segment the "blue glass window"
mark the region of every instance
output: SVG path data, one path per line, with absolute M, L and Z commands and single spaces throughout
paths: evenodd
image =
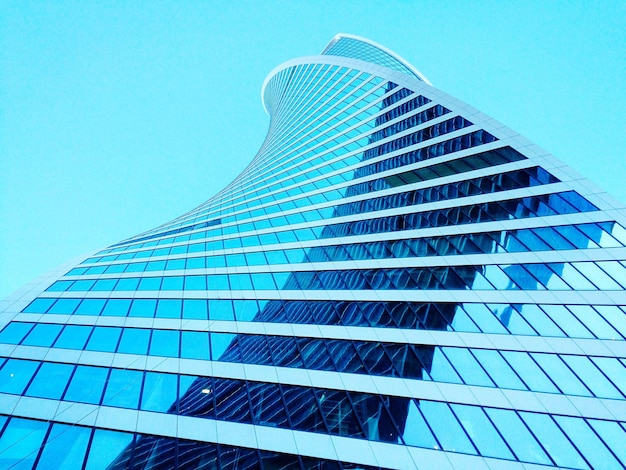
M 32 301 L 22 312 L 29 313 L 46 313 L 47 309 L 55 302 L 55 299 L 45 298 L 39 298 Z
M 114 289 L 116 291 L 136 291 L 139 283 L 139 278 L 123 278 L 119 280 Z
M 473 406 L 451 404 L 453 410 L 478 449 L 481 455 L 486 456 L 513 460 L 514 458 L 507 446 L 493 426 L 481 408 Z
M 91 429 L 84 427 L 55 423 L 52 427 L 44 448 L 37 465 L 37 469 L 48 469 L 81 468 L 91 433 Z
M 112 369 L 110 375 L 107 385 L 103 401 L 103 405 L 134 409 L 138 408 L 143 376 L 143 372 L 131 370 Z
M 105 299 L 84 299 L 79 306 L 75 312 L 76 315 L 92 315 L 96 316 L 100 315 L 105 304 Z
M 67 401 L 71 401 L 95 404 L 99 404 L 104 388 L 106 380 L 108 374 L 108 370 L 104 368 L 78 365 L 63 399 Z
M 102 313 L 103 316 L 120 316 L 124 317 L 127 316 L 131 301 L 130 299 L 112 299 L 107 301 L 107 303 Z
M 235 319 L 233 311 L 232 302 L 229 300 L 215 300 L 211 299 L 209 302 L 209 320 L 233 320 Z
M 32 346 L 50 347 L 53 343 L 61 330 L 63 326 L 54 324 L 37 324 L 31 331 L 22 343 L 22 344 Z
M 88 459 L 86 465 L 85 470 L 105 470 L 123 451 L 133 440 L 133 435 L 128 433 L 118 432 L 100 429 L 96 429 L 92 441 L 88 454 Z
M 233 303 L 235 314 L 236 319 L 239 321 L 252 321 L 258 313 L 259 309 L 256 300 L 234 300 Z M 225 319 L 234 319 L 232 318 L 222 318 Z M 210 318 L 213 319 L 213 317 Z
M 184 289 L 186 290 L 206 290 L 206 276 L 185 276 Z
M 53 346 L 57 348 L 76 349 L 80 350 L 84 348 L 87 340 L 91 332 L 91 327 L 72 325 L 66 325 L 61 334 Z
M 563 362 L 556 354 L 532 353 L 531 355 L 539 365 L 556 385 L 566 394 L 591 396 L 588 390 Z
M 141 409 L 149 411 L 166 412 L 171 408 L 175 409 L 177 397 L 177 389 L 178 387 L 176 375 L 152 372 L 146 372 L 141 402 Z
M 152 261 L 147 263 L 146 271 L 161 271 L 165 269 L 166 262 L 164 261 Z
M 554 422 L 548 415 L 533 413 L 522 412 L 520 414 L 526 423 L 558 466 L 564 467 L 583 468 L 588 468 L 586 464 L 577 451 L 571 444 Z
M 181 358 L 198 359 L 210 360 L 209 349 L 209 333 L 201 332 L 182 331 Z
M 118 348 L 118 352 L 122 353 L 146 355 L 147 354 L 151 331 L 147 329 L 142 329 L 124 328 L 122 336 Z
M 527 427 L 514 411 L 489 408 L 485 408 L 485 411 L 498 429 L 507 443 L 515 454 L 518 460 L 542 464 L 551 465 L 550 460 Z
M 617 456 L 620 460 L 623 466 L 626 466 L 626 448 L 623 444 L 626 438 L 626 431 L 618 423 L 613 421 L 593 420 L 589 419 L 588 422 L 601 438 Z
M 93 280 L 79 280 L 74 282 L 71 287 L 69 287 L 68 291 L 89 291 L 95 283 L 95 281 Z
M 446 403 L 427 401 L 420 401 L 419 407 L 438 440 L 441 444 L 444 450 L 472 454 L 476 454 L 476 450 L 468 438 L 465 432 L 452 412 Z
M 157 301 L 154 299 L 134 299 L 128 315 L 130 317 L 145 317 L 150 318 L 154 317 L 155 313 L 156 305 Z
M 558 393 L 558 390 L 546 375 L 526 353 L 503 351 L 502 354 L 506 360 L 514 369 L 521 378 L 528 386 L 530 390 L 547 392 L 552 393 Z
M 277 288 L 274 282 L 273 276 L 269 273 L 254 273 L 250 276 L 252 277 L 252 281 L 256 290 L 273 290 Z
M 143 277 L 140 281 L 138 288 L 139 291 L 157 291 L 160 289 L 162 278 L 160 277 Z
M 11 418 L 0 439 L 0 468 L 9 468 L 17 470 L 27 470 L 32 468 L 48 428 L 48 423 L 43 421 L 30 420 L 17 418 Z
M 524 390 L 527 388 L 497 351 L 491 350 L 473 349 L 472 352 L 494 381 L 498 387 Z
M 95 327 L 86 347 L 85 350 L 108 352 L 115 352 L 120 336 L 122 329 L 115 327 Z
M 171 330 L 153 330 L 149 354 L 157 356 L 178 357 L 179 353 L 179 331 Z
M 183 276 L 175 276 L 173 277 L 164 277 L 162 283 L 161 290 L 183 290 Z
M 117 280 L 115 279 L 99 279 L 95 284 L 92 289 L 92 291 L 112 291 L 115 287 Z
M 187 299 L 183 301 L 183 315 L 182 315 L 184 319 L 197 319 L 206 320 L 208 317 L 207 302 L 208 301 L 204 300 Z
M 185 269 L 185 260 L 183 259 L 174 259 L 167 261 L 166 271 L 167 270 L 181 270 Z
M 56 400 L 60 399 L 64 392 L 67 384 L 74 369 L 74 365 L 51 363 L 43 363 L 29 386 L 26 394 L 29 396 L 54 399 Z
M 555 419 L 560 427 L 563 429 L 569 438 L 590 464 L 592 468 L 598 469 L 621 468 L 620 464 L 607 449 L 602 442 L 597 436 L 582 419 L 563 416 L 556 416 Z
M 156 315 L 157 318 L 173 318 L 177 319 L 181 318 L 182 301 L 178 299 L 160 299 L 157 304 Z
M 0 392 L 12 394 L 22 394 L 26 386 L 30 381 L 38 366 L 38 362 L 16 359 L 8 359 L 4 364 L 0 370 Z
M 212 361 L 218 361 L 222 356 L 228 347 L 235 339 L 236 335 L 227 333 L 210 333 L 211 357 Z
M 31 330 L 34 325 L 30 323 L 10 322 L 0 333 L 0 343 L 15 344 L 19 344 L 24 338 Z
M 439 449 L 439 445 L 433 435 L 414 400 L 410 400 L 403 437 L 404 441 L 407 445 L 435 449 Z
M 48 311 L 47 313 L 54 314 L 73 314 L 76 308 L 80 302 L 80 299 L 59 299 Z

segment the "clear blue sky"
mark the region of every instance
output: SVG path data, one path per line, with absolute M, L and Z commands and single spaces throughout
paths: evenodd
M 282 62 L 300 56 L 317 54 L 338 31 L 368 37 L 392 49 L 416 66 L 439 88 L 471 104 L 534 141 L 626 203 L 626 1 L 446 1 L 277 1 L 31 2 L 0 0 L 0 298 L 58 265 L 165 222 L 211 197 L 245 167 L 262 141 L 269 121 L 260 104 L 260 88 L 267 73 Z

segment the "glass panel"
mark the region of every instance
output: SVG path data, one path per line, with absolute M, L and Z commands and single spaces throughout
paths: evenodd
M 209 334 L 205 332 L 200 332 L 182 331 L 182 342 L 181 357 L 184 358 L 210 360 L 209 349 Z
M 451 406 L 469 436 L 478 449 L 481 455 L 486 456 L 514 460 L 514 458 L 507 446 L 480 407 L 452 404 Z
M 50 324 L 37 324 L 22 343 L 23 345 L 34 346 L 49 347 L 52 345 L 62 328 L 62 325 Z
M 33 466 L 48 428 L 48 423 L 41 421 L 30 420 L 17 418 L 11 418 L 0 439 L 0 468 L 19 470 L 30 470 Z
M 211 355 L 212 361 L 218 361 L 231 343 L 235 339 L 236 335 L 235 334 L 221 333 L 210 333 Z
M 161 283 L 162 279 L 161 277 L 147 277 L 141 279 L 138 288 L 139 291 L 156 291 L 160 290 Z
M 232 301 L 228 300 L 209 300 L 209 320 L 233 320 L 235 319 L 232 305 Z
M 55 299 L 43 298 L 36 299 L 23 310 L 23 312 L 28 313 L 46 313 L 47 309 L 55 302 Z
M 441 444 L 444 450 L 472 454 L 476 454 L 476 450 L 468 438 L 465 432 L 455 417 L 446 403 L 426 401 L 420 401 L 419 407 L 438 440 Z
M 88 342 L 86 349 L 92 351 L 115 352 L 122 329 L 113 327 L 95 327 L 93 332 Z
M 597 436 L 581 418 L 577 418 L 561 416 L 555 416 L 556 421 L 577 448 L 583 455 L 592 467 L 596 469 L 618 469 L 622 467 L 619 463 L 607 449 L 602 442 Z
M 555 384 L 566 394 L 591 396 L 590 392 L 577 378 L 556 354 L 532 353 L 531 355 L 537 362 Z
M 183 319 L 200 319 L 205 320 L 208 318 L 207 305 L 207 300 L 198 300 L 188 299 L 183 301 Z
M 92 328 L 87 326 L 67 325 L 64 329 L 54 345 L 55 348 L 75 349 L 82 350 L 85 346 L 87 340 L 91 332 Z
M 113 299 L 108 301 L 102 313 L 103 316 L 119 316 L 126 317 L 131 303 L 131 299 Z
M 67 401 L 73 401 L 86 403 L 99 404 L 102 394 L 108 373 L 108 369 L 98 367 L 84 366 L 78 365 L 63 399 Z
M 173 318 L 177 319 L 181 318 L 182 300 L 174 299 L 162 299 L 158 301 L 156 313 L 156 318 Z
M 94 435 L 89 451 L 88 458 L 85 470 L 104 470 L 108 468 L 110 464 L 114 461 L 133 440 L 133 434 L 99 429 L 96 429 Z
M 494 387 L 493 383 L 468 350 L 463 348 L 452 348 L 444 347 L 442 350 L 455 368 L 457 372 L 463 379 L 465 383 L 475 385 Z
M 234 300 L 233 302 L 236 320 L 240 321 L 252 321 L 258 312 L 258 306 L 256 300 Z
M 595 314 L 595 312 L 591 306 L 580 306 L 570 306 L 568 307 L 595 336 L 599 338 L 606 338 L 610 339 L 619 338 L 619 334 L 601 317 Z
M 23 339 L 30 331 L 33 327 L 33 323 L 10 322 L 0 333 L 0 343 L 15 344 L 19 344 Z
M 156 302 L 158 302 L 154 299 L 134 299 L 131 308 L 129 312 L 129 317 L 142 317 L 151 318 L 155 316 Z
M 439 446 L 437 442 L 425 421 L 414 400 L 410 400 L 404 432 L 402 437 L 407 445 L 435 449 L 439 449 Z
M 553 459 L 558 466 L 588 469 L 589 468 L 579 454 L 548 415 L 534 413 L 522 412 L 520 414 L 524 420 Z
M 525 425 L 514 411 L 508 410 L 485 408 L 485 411 L 491 419 L 515 454 L 518 460 L 523 461 L 551 465 L 551 461 Z
M 162 283 L 161 290 L 183 290 L 183 276 L 176 276 L 174 277 L 164 277 Z M 179 260 L 182 261 L 184 264 L 184 260 Z
M 565 355 L 561 357 L 574 372 L 577 376 L 583 380 L 587 388 L 591 390 L 595 396 L 599 397 L 619 399 L 624 399 L 620 392 L 615 388 L 589 359 L 588 357 L 582 356 Z
M 74 365 L 51 363 L 43 363 L 27 390 L 26 395 L 35 397 L 48 398 L 57 400 L 60 399 L 64 392 L 71 375 L 74 369 Z
M 14 394 L 21 394 L 32 377 L 39 364 L 38 362 L 15 359 L 8 359 L 5 363 L 0 371 L 0 392 Z
M 64 314 L 72 314 L 80 302 L 80 299 L 59 299 L 48 311 L 47 313 Z
M 112 369 L 107 385 L 103 401 L 103 405 L 127 408 L 136 409 L 138 406 L 143 376 L 143 372 L 130 370 Z
M 177 391 L 178 384 L 176 375 L 152 372 L 146 372 L 140 408 L 143 410 L 161 412 L 167 412 L 171 408 L 176 409 Z
M 54 469 L 65 469 L 82 468 L 83 461 L 91 433 L 91 429 L 78 426 L 55 423 L 52 427 L 41 456 L 37 464 L 37 469 L 41 470 Z
M 124 328 L 118 350 L 119 353 L 139 354 L 143 355 L 147 354 L 150 336 L 151 331 L 146 329 L 138 329 Z
M 473 349 L 472 352 L 481 364 L 487 371 L 498 387 L 522 390 L 526 390 L 526 387 L 498 352 L 493 350 Z
M 206 290 L 206 276 L 185 276 L 184 287 L 185 290 Z
M 619 388 L 622 394 L 626 395 L 626 371 L 624 370 L 624 366 L 619 360 L 614 358 L 592 357 L 591 359 L 613 383 L 617 387 Z
M 463 383 L 461 379 L 450 364 L 439 348 L 436 348 L 432 354 L 430 374 L 434 381 L 438 381 L 454 383 Z M 426 347 L 418 349 L 418 354 L 423 348 L 427 355 L 431 348 Z M 426 359 L 425 362 L 429 362 Z
M 528 354 L 520 352 L 515 352 L 503 351 L 502 354 L 505 359 L 513 368 L 522 380 L 526 383 L 530 390 L 554 393 L 558 393 L 559 391 L 531 358 Z
M 74 314 L 79 315 L 92 315 L 99 316 L 105 304 L 106 300 L 104 299 L 84 299 L 81 303 Z
M 608 323 L 620 333 L 622 337 L 626 337 L 626 316 L 619 307 L 615 306 L 595 306 L 595 310 L 599 312 Z M 609 339 L 617 339 L 620 337 L 614 336 Z
M 178 357 L 179 353 L 179 331 L 169 330 L 153 330 L 149 354 L 157 356 Z
M 578 338 L 593 338 L 593 336 L 573 314 L 563 305 L 542 305 L 542 308 L 546 313 L 568 336 Z
M 594 420 L 589 419 L 588 422 L 591 426 L 621 461 L 622 465 L 626 468 L 626 446 L 623 445 L 626 440 L 626 433 L 622 427 L 617 423 L 612 421 Z

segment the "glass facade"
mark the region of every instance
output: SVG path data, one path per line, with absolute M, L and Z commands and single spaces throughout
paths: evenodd
M 244 172 L 210 200 L 168 223 L 105 248 L 16 293 L 0 305 L 0 467 L 20 469 L 257 469 L 484 468 L 625 468 L 626 452 L 626 210 L 567 167 L 514 132 L 437 89 L 402 58 L 369 40 L 338 34 L 320 55 L 292 61 L 276 69 L 265 82 L 262 96 L 271 120 L 266 141 Z

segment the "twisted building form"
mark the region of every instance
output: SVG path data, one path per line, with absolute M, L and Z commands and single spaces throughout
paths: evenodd
M 109 247 L 24 289 L 2 303 L 0 320 L 0 468 L 138 469 L 543 468 L 622 468 L 626 463 L 626 229 L 626 213 L 622 206 L 541 149 L 489 117 L 438 90 L 399 56 L 365 39 L 338 34 L 320 55 L 292 60 L 274 69 L 263 85 L 263 101 L 271 119 L 268 135 L 254 159 L 235 181 L 201 206 L 162 226 Z

